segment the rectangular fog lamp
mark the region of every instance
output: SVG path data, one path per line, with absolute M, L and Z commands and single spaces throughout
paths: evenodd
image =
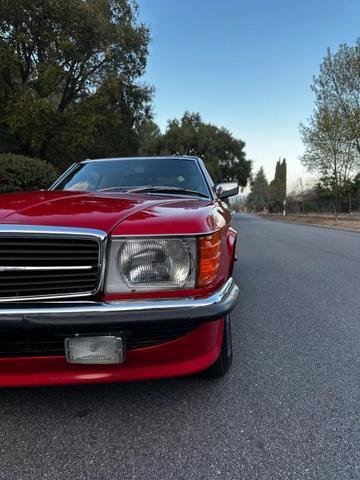
M 123 339 L 112 336 L 94 336 L 92 337 L 74 337 L 65 339 L 65 350 L 66 358 L 69 363 L 86 364 L 118 364 L 123 362 L 124 356 Z

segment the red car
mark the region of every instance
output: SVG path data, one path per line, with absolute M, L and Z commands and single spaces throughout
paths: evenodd
M 0 196 L 0 386 L 27 386 L 124 381 L 187 375 L 206 370 L 212 376 L 223 376 L 230 367 L 232 359 L 230 312 L 236 303 L 238 288 L 231 277 L 235 258 L 236 232 L 231 226 L 231 213 L 223 199 L 239 192 L 237 182 L 214 185 L 202 161 L 193 157 L 150 157 L 89 160 L 71 166 L 48 191 L 7 194 Z

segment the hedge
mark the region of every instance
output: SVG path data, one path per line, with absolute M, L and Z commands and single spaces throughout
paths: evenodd
M 0 154 L 0 193 L 30 190 L 38 190 L 48 188 L 57 177 L 57 172 L 54 166 L 48 162 L 38 159 L 10 153 Z

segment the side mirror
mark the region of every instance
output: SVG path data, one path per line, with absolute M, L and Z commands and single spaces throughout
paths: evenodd
M 215 186 L 215 190 L 218 198 L 223 199 L 233 196 L 238 194 L 239 190 L 239 186 L 237 182 L 223 182 L 225 183 L 220 183 Z

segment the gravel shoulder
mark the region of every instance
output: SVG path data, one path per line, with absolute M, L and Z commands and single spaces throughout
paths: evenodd
M 270 214 L 263 214 L 262 217 L 269 220 L 306 225 L 318 226 L 322 227 L 359 232 L 360 232 L 360 217 L 348 217 L 340 216 L 336 221 L 334 216 L 316 215 L 288 215 L 286 216 Z

